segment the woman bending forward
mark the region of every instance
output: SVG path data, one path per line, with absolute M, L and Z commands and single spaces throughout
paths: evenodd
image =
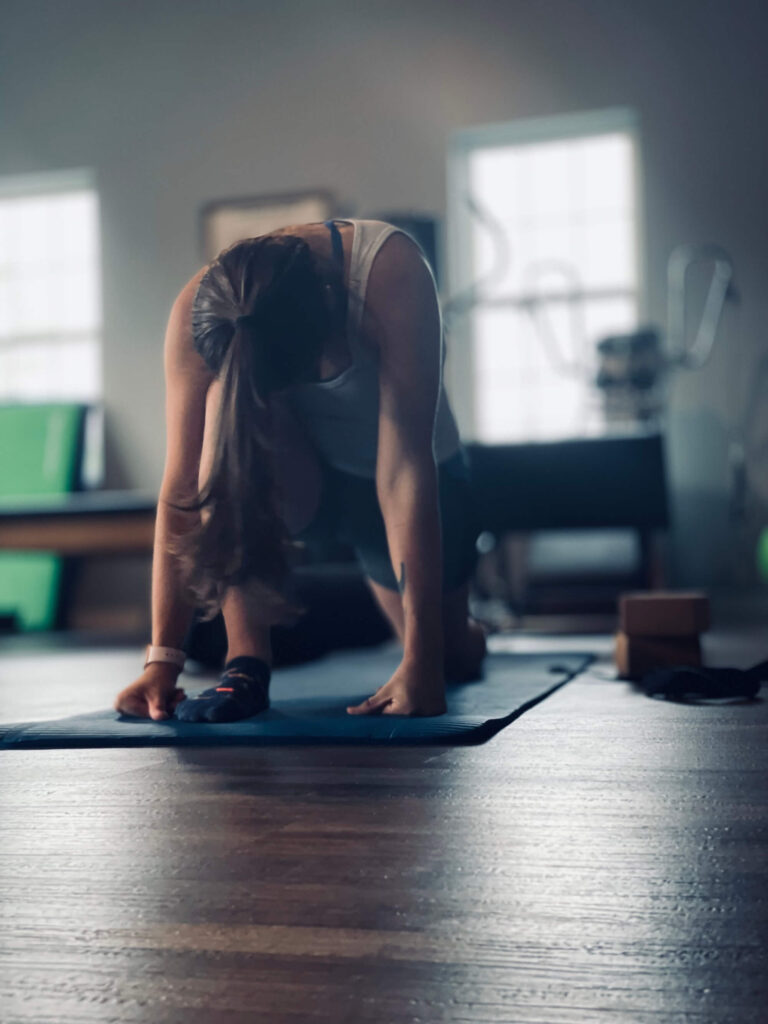
M 272 663 L 270 627 L 295 620 L 302 610 L 289 597 L 291 553 L 297 546 L 334 538 L 352 544 L 371 591 L 403 646 L 402 660 L 394 674 L 361 704 L 346 709 L 351 714 L 439 715 L 445 711 L 445 682 L 479 678 L 485 653 L 484 631 L 468 614 L 468 581 L 475 567 L 477 530 L 466 459 L 442 383 L 445 346 L 434 278 L 420 248 L 410 236 L 386 222 L 357 219 L 298 225 L 239 242 L 219 255 L 184 287 L 172 307 L 164 345 L 167 451 L 156 519 L 152 581 L 152 640 L 143 674 L 116 697 L 115 710 L 133 716 L 201 721 L 230 721 L 255 715 L 269 706 L 268 687 Z M 208 619 L 222 610 L 227 638 L 226 665 L 218 686 L 190 699 L 175 685 L 185 659 L 181 647 L 197 608 Z

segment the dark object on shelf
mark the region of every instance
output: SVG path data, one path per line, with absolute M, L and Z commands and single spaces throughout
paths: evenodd
M 606 337 L 597 344 L 598 369 L 594 382 L 602 394 L 604 414 L 607 422 L 622 423 L 650 423 L 658 417 L 662 406 L 661 382 L 664 377 L 666 366 L 659 333 L 654 328 L 645 328 L 632 333 Z
M 641 686 L 648 697 L 663 697 L 668 700 L 685 701 L 688 696 L 706 699 L 740 698 L 755 699 L 763 682 L 768 682 L 768 660 L 747 670 L 728 668 L 707 668 L 687 666 L 657 670 L 644 677 Z
M 659 332 L 652 328 L 648 328 L 632 333 L 607 337 L 598 342 L 599 365 L 596 383 L 599 388 L 626 387 L 639 390 L 647 390 L 655 385 L 663 369 L 663 360 Z

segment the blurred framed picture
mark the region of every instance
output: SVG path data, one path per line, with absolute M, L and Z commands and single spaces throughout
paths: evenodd
M 326 189 L 303 192 L 288 193 L 215 201 L 206 204 L 201 211 L 201 246 L 203 259 L 208 262 L 226 247 L 244 238 L 255 237 L 289 225 L 323 221 L 335 216 L 336 196 Z

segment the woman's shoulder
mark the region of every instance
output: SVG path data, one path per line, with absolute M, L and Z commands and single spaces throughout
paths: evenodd
M 365 316 L 366 328 L 377 340 L 379 346 L 386 344 L 386 339 L 382 336 L 381 325 L 390 320 L 392 312 L 396 308 L 398 319 L 407 322 L 421 321 L 423 317 L 440 319 L 436 282 L 431 269 L 420 247 L 411 236 L 399 230 L 387 236 L 377 253 L 371 267 L 366 287 Z
M 394 283 L 405 278 L 418 277 L 427 285 L 423 269 L 429 268 L 422 249 L 413 237 L 402 229 L 385 222 L 374 222 L 393 229 L 383 240 L 381 246 L 377 249 L 375 259 L 372 265 L 369 286 L 373 283 L 375 273 L 377 278 Z

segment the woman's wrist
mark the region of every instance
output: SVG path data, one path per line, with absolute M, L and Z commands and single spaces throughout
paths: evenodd
M 173 685 L 182 671 L 179 667 L 170 663 L 156 662 L 151 662 L 144 667 L 144 674 Z
M 441 620 L 434 618 L 426 621 L 410 621 L 406 627 L 403 648 L 404 660 L 415 665 L 434 663 L 441 664 L 444 650 L 444 635 Z
M 156 663 L 160 663 L 174 665 L 181 671 L 184 666 L 186 658 L 186 652 L 178 648 L 149 644 L 146 649 L 144 665 L 145 669 L 149 664 Z

